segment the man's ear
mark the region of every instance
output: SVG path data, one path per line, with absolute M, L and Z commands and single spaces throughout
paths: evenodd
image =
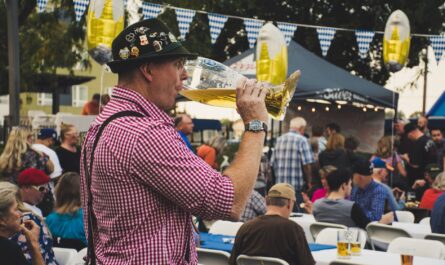
M 141 73 L 144 77 L 145 78 L 150 82 L 153 80 L 152 71 L 151 73 L 151 68 L 152 64 L 148 63 L 138 66 Z

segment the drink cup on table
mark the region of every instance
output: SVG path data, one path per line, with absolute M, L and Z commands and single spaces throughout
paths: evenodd
M 411 255 L 409 255 L 401 254 L 401 265 L 413 265 L 413 258 L 415 258 Z
M 354 256 L 360 256 L 361 254 L 361 230 L 356 228 L 350 228 L 349 231 L 351 235 L 351 240 L 350 245 L 351 255 Z
M 350 248 L 350 234 L 348 230 L 338 230 L 337 233 L 337 257 L 340 259 L 350 259 L 351 255 Z

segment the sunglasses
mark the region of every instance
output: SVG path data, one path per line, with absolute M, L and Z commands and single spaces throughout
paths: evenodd
M 48 190 L 48 189 L 47 185 L 41 185 L 37 186 L 33 185 L 31 186 L 36 190 L 40 192 L 44 192 Z

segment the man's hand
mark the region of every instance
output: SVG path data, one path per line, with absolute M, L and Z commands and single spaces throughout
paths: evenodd
M 419 187 L 424 187 L 426 183 L 426 181 L 422 179 L 418 179 L 420 180 L 416 180 L 412 186 L 412 189 L 415 189 Z
M 251 79 L 244 79 L 237 83 L 236 94 L 236 101 L 237 109 L 244 123 L 247 123 L 253 120 L 259 120 L 267 123 L 268 117 L 267 110 L 265 104 L 265 98 L 268 92 L 268 89 L 255 81 Z
M 389 212 L 383 215 L 382 216 L 379 222 L 380 223 L 384 224 L 388 224 L 392 223 L 394 219 L 394 215 L 393 212 Z

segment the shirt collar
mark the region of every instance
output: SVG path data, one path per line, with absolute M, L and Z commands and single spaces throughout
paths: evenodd
M 371 190 L 374 186 L 376 183 L 372 178 L 371 181 L 364 189 L 359 189 L 366 193 L 367 192 Z
M 148 100 L 144 98 L 141 94 L 128 88 L 117 86 L 113 89 L 112 98 L 121 101 L 128 101 L 128 103 L 123 103 L 133 105 L 142 110 L 142 114 L 149 114 L 150 117 L 156 120 L 161 120 L 173 124 L 173 119 L 163 110 L 158 107 Z

